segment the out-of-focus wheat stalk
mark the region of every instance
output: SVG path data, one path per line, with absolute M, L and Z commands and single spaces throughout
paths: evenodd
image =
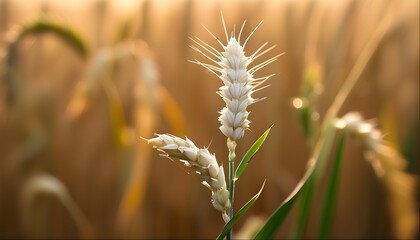
M 336 121 L 336 126 L 361 141 L 365 150 L 366 159 L 370 162 L 376 175 L 382 182 L 389 202 L 388 206 L 393 224 L 395 235 L 398 239 L 409 239 L 413 237 L 418 230 L 419 220 L 414 191 L 418 185 L 418 178 L 406 172 L 407 164 L 406 160 L 399 154 L 397 150 L 384 141 L 382 132 L 376 128 L 374 124 L 368 121 L 364 120 L 361 114 L 352 112 L 345 115 Z
M 375 53 L 379 48 L 380 44 L 384 41 L 385 37 L 395 26 L 393 21 L 395 17 L 395 12 L 390 5 L 387 10 L 391 12 L 384 16 L 380 23 L 363 49 L 355 64 L 344 82 L 327 112 L 322 125 L 321 132 L 314 149 L 312 156 L 309 160 L 305 174 L 288 198 L 284 201 L 270 218 L 258 234 L 257 238 L 270 236 L 274 236 L 275 231 L 272 229 L 277 229 L 281 224 L 287 214 L 290 210 L 290 206 L 293 205 L 297 197 L 302 191 L 302 198 L 303 202 L 298 217 L 298 226 L 295 237 L 300 238 L 302 237 L 304 226 L 308 213 L 310 204 L 313 196 L 314 190 L 324 172 L 328 153 L 330 152 L 332 142 L 334 134 L 332 127 L 333 120 L 344 103 L 347 99 L 351 91 L 360 78 L 362 73 Z
M 39 203 L 38 198 L 42 195 L 53 197 L 60 201 L 67 210 L 77 226 L 82 238 L 88 239 L 95 238 L 95 234 L 91 224 L 68 192 L 66 186 L 58 179 L 48 174 L 38 174 L 27 179 L 22 189 L 21 208 L 21 214 L 23 223 L 23 227 L 28 237 L 42 237 L 44 233 L 42 232 L 47 230 L 38 228 L 40 223 L 39 217 L 43 214 L 36 210 L 37 208 L 36 204 Z M 45 226 L 43 227 L 47 228 L 49 227 Z
M 119 44 L 112 48 L 99 51 L 94 58 L 84 81 L 80 82 L 67 110 L 69 118 L 76 119 L 90 108 L 89 104 L 95 92 L 99 89 L 103 90 L 108 100 L 109 106 L 109 115 L 111 120 L 115 144 L 120 149 L 122 157 L 128 150 L 134 148 L 136 157 L 130 164 L 131 170 L 127 176 L 121 176 L 126 184 L 123 188 L 123 195 L 117 211 L 116 231 L 123 236 L 129 231 L 133 220 L 137 214 L 142 204 L 142 200 L 147 186 L 148 172 L 150 165 L 150 148 L 143 141 L 138 147 L 133 136 L 142 135 L 151 135 L 156 125 L 157 115 L 161 110 L 175 131 L 180 133 L 184 132 L 185 121 L 179 106 L 170 94 L 159 82 L 159 73 L 147 44 L 141 41 L 130 40 Z M 129 127 L 124 112 L 120 94 L 113 79 L 118 65 L 123 64 L 126 60 L 133 61 L 134 69 L 137 73 L 134 77 L 132 88 L 134 95 L 135 108 L 133 114 L 135 127 Z
M 22 27 L 20 31 L 16 33 L 8 48 L 7 57 L 4 76 L 5 81 L 8 87 L 7 96 L 7 101 L 11 104 L 14 100 L 19 89 L 17 89 L 21 83 L 17 83 L 18 80 L 14 77 L 16 69 L 16 65 L 18 61 L 18 48 L 20 43 L 27 37 L 33 35 L 38 36 L 44 33 L 50 33 L 55 35 L 64 41 L 70 46 L 76 50 L 82 57 L 82 58 L 86 58 L 87 54 L 87 48 L 84 42 L 78 34 L 71 28 L 67 26 L 57 24 L 51 21 L 40 20 L 28 25 Z

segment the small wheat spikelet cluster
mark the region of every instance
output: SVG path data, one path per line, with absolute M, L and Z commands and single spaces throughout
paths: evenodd
M 214 154 L 210 154 L 207 148 L 197 148 L 193 142 L 187 138 L 183 139 L 178 137 L 167 134 L 157 134 L 157 137 L 147 140 L 149 144 L 169 157 L 179 158 L 186 166 L 191 168 L 197 172 L 204 180 L 202 183 L 212 191 L 212 203 L 215 208 L 222 213 L 222 216 L 225 222 L 228 222 L 230 219 L 227 213 L 231 206 L 229 198 L 229 191 L 227 190 L 223 166 L 219 166 Z
M 340 119 L 337 120 L 335 124 L 338 129 L 344 129 L 347 133 L 360 139 L 367 152 L 372 153 L 379 153 L 384 150 L 385 144 L 383 140 L 381 131 L 375 127 L 374 123 L 365 120 L 360 113 L 354 112 L 350 112 L 345 115 Z M 378 169 L 375 169 L 376 173 L 380 176 L 382 171 L 378 171 Z
M 394 149 L 386 145 L 385 141 L 383 139 L 381 131 L 375 127 L 374 123 L 365 120 L 360 113 L 354 112 L 350 112 L 345 115 L 340 119 L 337 120 L 335 124 L 337 128 L 342 129 L 352 136 L 356 137 L 357 139 L 361 140 L 362 144 L 365 149 L 367 159 L 371 162 L 373 168 L 378 177 L 383 177 L 386 173 L 386 168 L 389 164 L 399 166 L 398 168 L 402 167 L 404 161 Z
M 227 105 L 220 111 L 219 120 L 221 124 L 220 129 L 223 134 L 228 138 L 233 141 L 240 139 L 244 136 L 245 130 L 249 127 L 250 123 L 248 119 L 249 111 L 247 111 L 247 107 L 259 100 L 252 97 L 253 93 L 263 88 L 261 85 L 274 74 L 267 76 L 254 79 L 253 74 L 262 68 L 275 61 L 281 54 L 277 55 L 250 68 L 249 65 L 256 59 L 273 49 L 276 45 L 263 50 L 268 43 L 265 43 L 252 54 L 246 57 L 244 49 L 249 39 L 261 24 L 262 22 L 254 29 L 241 46 L 241 34 L 246 22 L 244 21 L 237 39 L 234 31 L 229 39 L 226 29 L 226 26 L 222 15 L 222 19 L 227 43 L 225 45 L 206 28 L 205 28 L 217 41 L 223 48 L 222 52 L 218 51 L 210 45 L 199 38 L 191 39 L 199 47 L 191 46 L 194 50 L 200 53 L 215 64 L 203 63 L 195 59 L 193 62 L 202 66 L 217 76 L 222 80 L 224 85 L 220 87 L 218 93 Z

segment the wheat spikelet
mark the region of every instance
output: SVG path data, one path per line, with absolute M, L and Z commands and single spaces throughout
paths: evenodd
M 148 143 L 168 157 L 172 157 L 177 158 L 187 166 L 195 170 L 204 180 L 202 183 L 212 191 L 212 203 L 215 208 L 222 213 L 222 216 L 225 222 L 228 222 L 230 219 L 227 213 L 231 206 L 229 198 L 229 191 L 227 190 L 223 165 L 219 166 L 217 161 L 215 155 L 210 153 L 207 148 L 197 148 L 193 142 L 187 138 L 183 139 L 169 134 L 157 134 L 157 137 L 150 139 L 146 139 Z
M 249 39 L 261 24 L 262 22 L 258 24 L 241 46 L 241 34 L 246 22 L 243 23 L 237 38 L 234 30 L 229 39 L 224 20 L 222 15 L 222 20 L 226 37 L 226 46 L 206 28 L 205 28 L 217 41 L 223 48 L 223 51 L 219 51 L 199 38 L 191 39 L 197 46 L 190 46 L 195 50 L 210 60 L 213 64 L 203 63 L 195 59 L 193 62 L 202 66 L 217 76 L 222 80 L 224 85 L 220 87 L 218 93 L 227 105 L 220 111 L 219 120 L 221 124 L 220 129 L 224 135 L 233 141 L 235 141 L 243 137 L 247 128 L 249 127 L 250 123 L 248 119 L 249 112 L 246 107 L 260 100 L 252 97 L 253 93 L 267 86 L 260 86 L 268 80 L 274 74 L 258 78 L 254 78 L 253 74 L 262 68 L 275 61 L 281 54 L 277 55 L 250 68 L 249 65 L 258 58 L 273 49 L 275 45 L 264 50 L 268 42 L 265 43 L 252 54 L 249 56 L 246 55 L 244 49 Z

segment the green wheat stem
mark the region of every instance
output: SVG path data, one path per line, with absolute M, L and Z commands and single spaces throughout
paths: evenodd
M 297 225 L 293 234 L 293 239 L 300 239 L 302 238 L 310 208 L 310 206 L 313 196 L 315 188 L 319 181 L 320 175 L 322 175 L 322 170 L 323 170 L 330 152 L 335 135 L 335 132 L 330 120 L 326 126 L 324 136 L 324 141 L 320 143 L 322 144 L 318 153 L 318 161 L 314 162 L 312 158 L 308 165 L 308 169 L 313 169 L 309 177 L 305 180 L 305 184 L 302 188 L 301 193 L 299 197 L 301 202 L 300 203 L 298 215 Z
M 235 174 L 234 163 L 236 156 L 235 152 L 236 146 L 236 142 L 228 138 L 227 143 L 227 144 L 229 151 L 229 199 L 231 203 L 231 207 L 229 210 L 228 214 L 230 219 L 232 219 L 233 215 L 234 196 L 235 180 Z M 228 232 L 227 238 L 228 240 L 232 239 L 232 229 Z
M 336 199 L 339 181 L 340 173 L 344 151 L 345 139 L 345 133 L 341 132 L 339 139 L 338 148 L 336 154 L 333 164 L 331 176 L 328 185 L 324 203 L 324 208 L 321 220 L 319 236 L 320 239 L 327 239 L 331 228 L 331 221 L 334 208 L 334 204 Z
M 301 193 L 297 220 L 294 233 L 293 234 L 292 239 L 302 239 L 303 235 L 306 225 L 307 218 L 309 213 L 310 205 L 312 198 L 315 185 L 315 183 L 314 178 L 309 178 L 306 185 L 303 188 Z

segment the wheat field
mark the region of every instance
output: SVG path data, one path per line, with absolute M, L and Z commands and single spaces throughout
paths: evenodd
M 265 220 L 290 193 L 304 174 L 310 152 L 292 100 L 302 94 L 303 79 L 308 71 L 316 77 L 319 89 L 315 105 L 320 122 L 375 30 L 384 20 L 389 22 L 384 35 L 366 65 L 355 87 L 345 101 L 339 115 L 352 111 L 361 112 L 368 119 L 375 119 L 385 134 L 385 138 L 407 159 L 407 172 L 415 176 L 418 184 L 419 164 L 419 2 L 410 0 L 355 1 L 306 0 L 298 1 L 287 0 L 209 1 L 204 0 L 74 1 L 44 1 L 0 0 L 0 238 L 185 238 L 214 238 L 223 226 L 219 213 L 210 206 L 207 190 L 202 187 L 198 177 L 184 169 L 181 164 L 161 157 L 142 138 L 152 138 L 154 133 L 171 133 L 193 139 L 199 147 L 208 146 L 227 167 L 226 139 L 219 131 L 218 112 L 224 104 L 216 93 L 222 81 L 187 60 L 204 59 L 189 46 L 193 44 L 189 37 L 197 37 L 217 47 L 216 42 L 201 25 L 207 26 L 219 39 L 224 37 L 223 26 L 219 16 L 222 11 L 229 31 L 247 21 L 243 31 L 247 36 L 260 21 L 265 20 L 246 45 L 250 54 L 266 41 L 277 46 L 269 55 L 284 53 L 276 62 L 261 70 L 260 76 L 276 73 L 268 82 L 269 87 L 256 93 L 257 97 L 268 98 L 250 106 L 251 129 L 237 147 L 237 153 L 243 155 L 248 147 L 269 127 L 274 124 L 269 137 L 245 174 L 237 184 L 236 203 L 240 206 L 256 193 L 266 178 L 266 186 L 261 196 L 235 230 L 239 234 L 253 218 Z M 418 186 L 412 196 L 404 196 L 399 204 L 414 203 L 416 209 L 413 213 L 395 215 L 389 211 L 390 197 L 364 156 L 358 141 L 347 141 L 331 237 L 352 239 L 418 237 Z M 304 237 L 314 239 L 325 183 L 324 179 L 314 197 Z M 297 217 L 295 207 L 277 234 L 278 238 L 289 238 Z M 44 29 L 43 21 L 70 28 L 74 35 Z M 394 226 L 409 226 L 402 229 Z

